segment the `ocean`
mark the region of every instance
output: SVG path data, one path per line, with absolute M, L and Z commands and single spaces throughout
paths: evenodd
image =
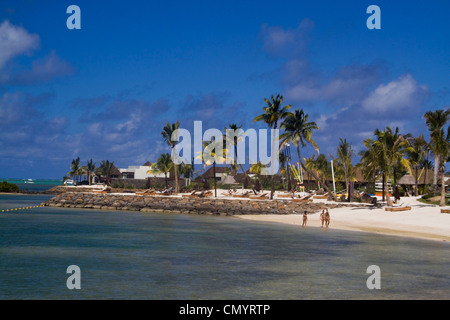
M 50 179 L 8 179 L 0 178 L 0 182 L 1 182 L 5 181 L 9 183 L 16 184 L 19 188 L 21 191 L 32 192 L 41 192 L 50 189 L 55 186 L 61 186 L 62 184 L 62 180 Z
M 271 299 L 295 300 L 300 299 L 450 299 L 450 247 L 448 243 L 334 230 L 325 230 L 313 227 L 301 228 L 288 225 L 248 221 L 232 217 L 149 213 L 45 207 L 35 207 L 51 196 L 45 195 L 13 195 L 1 194 L 0 199 L 0 210 L 31 207 L 35 208 L 0 213 L 0 299 L 200 299 Z M 78 281 L 80 289 L 69 289 L 67 267 L 77 265 L 80 271 Z M 369 289 L 367 283 L 372 274 L 367 269 L 373 265 L 378 266 L 380 289 Z

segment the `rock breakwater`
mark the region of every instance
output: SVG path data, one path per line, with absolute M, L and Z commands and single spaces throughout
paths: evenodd
M 201 198 L 174 196 L 146 196 L 131 194 L 101 194 L 77 192 L 66 192 L 57 195 L 44 203 L 45 206 L 56 207 L 112 210 L 124 210 L 149 212 L 220 215 L 264 214 L 285 214 L 302 213 L 306 210 L 309 214 L 314 213 L 326 208 L 331 209 L 344 206 L 360 206 L 353 204 L 347 204 L 316 202 L 300 203 L 289 200 L 260 200 L 215 198 L 211 197 Z

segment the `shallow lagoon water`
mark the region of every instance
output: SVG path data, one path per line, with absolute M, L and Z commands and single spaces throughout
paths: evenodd
M 450 299 L 450 245 L 445 242 L 430 241 L 309 227 L 301 229 L 295 226 L 248 221 L 231 217 L 223 217 L 94 210 L 66 209 L 44 207 L 0 215 L 0 299 L 310 299 Z M 0 195 L 0 209 L 36 205 L 46 200 L 49 196 L 29 195 Z M 81 268 L 81 290 L 68 290 L 66 268 L 75 264 Z M 365 283 L 370 274 L 365 272 L 369 265 L 378 265 L 381 271 L 381 290 L 369 290 Z

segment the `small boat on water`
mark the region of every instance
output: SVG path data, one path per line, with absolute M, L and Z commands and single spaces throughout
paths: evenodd
M 64 181 L 64 185 L 67 185 L 65 186 L 69 185 L 73 186 L 74 185 L 74 181 L 72 179 L 68 179 Z
M 34 183 L 33 179 L 26 179 L 28 180 L 24 180 L 24 184 L 25 183 L 33 184 Z

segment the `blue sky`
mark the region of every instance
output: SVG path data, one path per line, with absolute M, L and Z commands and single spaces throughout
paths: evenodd
M 110 3 L 106 1 L 5 1 L 0 3 L 0 178 L 60 178 L 69 171 L 71 160 L 79 156 L 83 164 L 91 158 L 98 163 L 108 158 L 121 168 L 156 160 L 159 154 L 170 150 L 162 143 L 160 132 L 165 123 L 180 120 L 182 128 L 192 129 L 194 119 L 203 121 L 203 128 L 223 128 L 233 122 L 247 128 L 262 128 L 263 124 L 252 123 L 253 118 L 262 112 L 265 99 L 280 92 L 284 97 L 284 103 L 293 105 L 293 109 L 303 108 L 320 127 L 314 137 L 323 154 L 334 154 L 340 137 L 347 138 L 358 152 L 364 139 L 372 137 L 374 129 L 397 125 L 403 133 L 427 134 L 423 116 L 426 111 L 448 107 L 450 98 L 450 40 L 449 2 L 433 0 L 418 4 L 409 1 L 127 1 Z M 66 8 L 73 3 L 81 8 L 81 30 L 68 30 Z M 381 30 L 368 30 L 366 8 L 373 3 L 381 8 Z M 307 148 L 302 152 L 306 156 L 313 154 L 314 150 Z

